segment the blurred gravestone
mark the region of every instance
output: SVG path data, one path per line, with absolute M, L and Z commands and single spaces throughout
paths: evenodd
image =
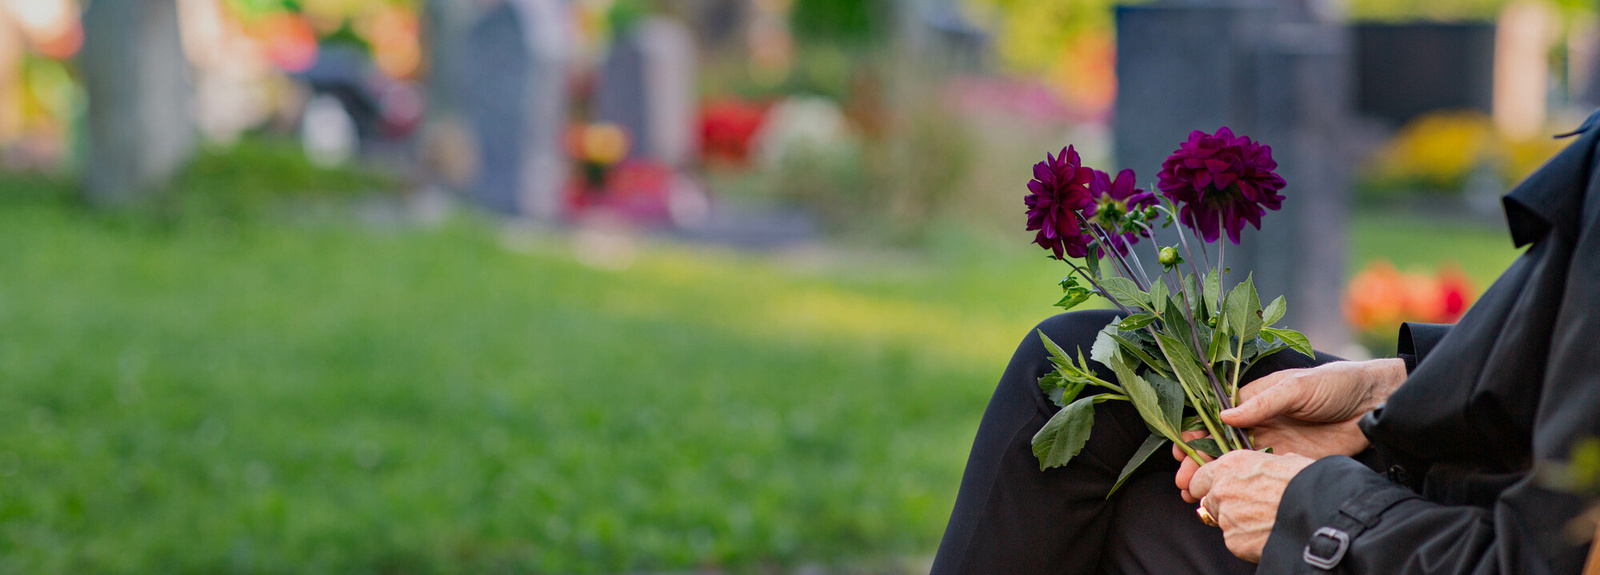
M 1301 6 L 1239 1 L 1162 2 L 1117 8 L 1118 93 L 1115 116 L 1115 152 L 1118 165 L 1138 171 L 1142 185 L 1153 185 L 1160 163 L 1194 130 L 1213 131 L 1224 125 L 1272 146 L 1281 174 L 1289 181 L 1283 211 L 1264 218 L 1260 232 L 1247 227 L 1240 246 L 1227 246 L 1228 282 L 1238 282 L 1251 272 L 1265 300 L 1283 294 L 1290 302 L 1289 324 L 1307 333 L 1317 345 L 1332 348 L 1345 344 L 1347 336 L 1338 307 L 1344 266 L 1346 185 L 1342 170 L 1342 121 L 1349 115 L 1348 52 L 1342 27 L 1310 22 L 1316 11 Z M 1158 241 L 1169 246 L 1178 241 L 1170 229 Z
M 621 34 L 613 44 L 601 70 L 596 92 L 596 120 L 618 124 L 627 131 L 634 143 L 628 157 L 652 159 L 676 168 L 686 167 L 693 159 L 698 148 L 695 113 L 696 51 L 693 34 L 687 26 L 670 18 L 654 17 L 643 20 Z
M 1420 114 L 1439 109 L 1470 109 L 1490 113 L 1492 109 L 1496 29 L 1494 24 L 1420 22 L 1399 24 L 1364 23 L 1353 26 L 1356 79 L 1356 108 L 1362 113 L 1400 125 Z
M 437 0 L 430 6 L 437 61 L 433 71 L 433 94 L 441 100 L 432 111 L 437 116 L 464 118 L 476 156 L 469 195 L 482 207 L 505 214 L 552 218 L 559 213 L 559 196 L 566 174 L 561 135 L 565 124 L 567 29 L 566 4 L 561 0 L 509 0 L 490 3 L 478 13 L 448 0 Z
M 135 200 L 170 178 L 192 155 L 195 139 L 188 66 L 180 42 L 176 0 L 120 0 L 90 2 L 83 16 L 85 38 L 79 62 L 88 99 L 88 154 L 85 185 L 89 201 L 99 204 L 116 204 Z

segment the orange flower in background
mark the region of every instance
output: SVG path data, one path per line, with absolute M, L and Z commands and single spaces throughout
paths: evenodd
M 1346 290 L 1344 308 L 1347 321 L 1357 330 L 1370 332 L 1394 330 L 1403 320 L 1431 323 L 1454 323 L 1464 314 L 1474 298 L 1474 288 L 1464 274 L 1453 266 L 1446 266 L 1434 275 L 1399 272 L 1387 261 L 1377 260 L 1352 278 Z
M 280 68 L 291 73 L 304 71 L 316 62 L 318 51 L 316 34 L 309 22 L 302 15 L 286 12 L 281 12 L 265 16 L 250 24 L 249 28 L 252 35 L 260 41 L 268 58 Z
M 1381 260 L 1373 263 L 1352 278 L 1346 290 L 1344 309 L 1347 321 L 1356 328 L 1365 331 L 1377 326 L 1397 323 L 1405 305 L 1403 295 L 1405 291 L 1404 277 L 1391 265 Z
M 579 157 L 586 161 L 601 165 L 613 165 L 627 156 L 632 142 L 625 130 L 617 125 L 606 123 L 590 124 L 582 130 Z
M 386 5 L 380 8 L 369 17 L 360 21 L 359 26 L 371 43 L 376 66 L 389 77 L 399 79 L 411 79 L 417 74 L 422 62 L 422 51 L 419 39 L 420 23 L 415 12 L 400 6 Z

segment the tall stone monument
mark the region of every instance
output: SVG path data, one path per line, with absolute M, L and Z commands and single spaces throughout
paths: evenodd
M 432 65 L 429 73 L 430 109 L 428 122 L 434 126 L 464 126 L 469 134 L 476 172 L 466 186 L 469 198 L 485 209 L 505 214 L 547 219 L 557 217 L 567 168 L 561 137 L 566 123 L 568 53 L 570 49 L 568 6 L 566 0 L 430 0 L 425 12 Z
M 196 137 L 192 114 L 192 87 L 180 40 L 176 0 L 120 0 L 90 2 L 83 16 L 85 38 L 79 61 L 88 98 L 88 153 L 85 186 L 88 199 L 94 204 L 109 205 L 136 201 L 176 173 L 192 155 Z
M 1252 272 L 1264 300 L 1284 294 L 1290 303 L 1289 325 L 1306 332 L 1315 345 L 1331 350 L 1347 343 L 1348 335 L 1340 313 L 1340 287 L 1343 283 L 1347 189 L 1341 130 L 1351 109 L 1348 42 L 1341 25 L 1329 23 L 1319 3 L 1219 0 L 1207 2 L 1161 1 L 1117 8 L 1119 92 L 1115 112 L 1115 151 L 1118 167 L 1134 168 L 1141 176 L 1141 184 L 1153 186 L 1160 163 L 1193 130 L 1213 131 L 1223 125 L 1271 145 L 1281 174 L 1289 181 L 1283 210 L 1264 219 L 1260 232 L 1247 227 L 1241 246 L 1227 246 L 1227 262 L 1233 273 L 1224 282 L 1236 283 Z M 1170 229 L 1158 241 L 1167 246 L 1177 242 Z
M 698 133 L 696 129 L 696 47 L 692 30 L 675 19 L 657 16 L 645 19 L 624 32 L 613 44 L 601 71 L 596 90 L 596 115 L 598 120 L 621 125 L 633 139 L 630 157 L 650 158 L 676 168 L 686 167 L 694 158 L 698 145 Z

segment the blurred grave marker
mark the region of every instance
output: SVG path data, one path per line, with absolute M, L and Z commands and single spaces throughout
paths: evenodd
M 508 0 L 479 4 L 460 0 L 434 0 L 428 8 L 433 55 L 443 64 L 434 67 L 432 94 L 437 100 L 433 121 L 445 125 L 462 119 L 469 131 L 476 158 L 466 164 L 476 168 L 468 193 L 479 206 L 500 213 L 548 219 L 556 216 L 567 169 L 562 144 L 566 105 L 568 34 L 567 5 L 561 0 Z
M 628 157 L 655 160 L 674 168 L 682 168 L 694 162 L 697 143 L 695 90 L 697 53 L 692 31 L 682 23 L 666 17 L 650 17 L 622 32 L 613 44 L 602 67 L 596 91 L 596 120 L 621 125 L 634 141 Z
M 91 2 L 83 15 L 85 38 L 79 62 L 88 99 L 88 154 L 85 183 L 88 200 L 98 204 L 117 204 L 137 200 L 174 175 L 192 155 L 196 136 L 191 112 L 192 88 L 180 40 L 176 0 L 120 0 Z
M 1271 146 L 1281 174 L 1289 181 L 1283 210 L 1264 218 L 1260 232 L 1247 226 L 1240 246 L 1228 245 L 1226 259 L 1233 273 L 1225 282 L 1238 282 L 1252 272 L 1264 300 L 1284 294 L 1292 311 L 1286 321 L 1325 349 L 1337 349 L 1349 340 L 1339 307 L 1346 255 L 1345 227 L 1348 197 L 1343 140 L 1351 113 L 1349 48 L 1344 26 L 1317 22 L 1327 12 L 1305 3 L 1273 4 L 1246 1 L 1169 2 L 1117 7 L 1118 92 L 1115 116 L 1115 150 L 1118 166 L 1137 170 L 1143 185 L 1154 185 L 1155 170 L 1192 130 L 1213 131 L 1224 125 Z M 1175 232 L 1167 229 L 1158 239 L 1162 245 L 1176 244 Z

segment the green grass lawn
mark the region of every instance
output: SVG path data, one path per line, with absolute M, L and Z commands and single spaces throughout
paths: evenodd
M 434 229 L 372 229 L 331 221 L 252 220 L 186 215 L 160 225 L 142 225 L 144 216 L 98 216 L 0 184 L 0 217 L 0 573 L 560 573 L 780 565 L 930 554 L 944 525 L 978 417 L 1016 341 L 1051 312 L 1061 268 L 1027 245 L 954 244 L 923 255 L 768 258 L 646 242 L 633 266 L 617 272 L 586 268 L 559 237 L 510 238 L 481 222 L 461 221 Z M 1465 250 L 1492 254 L 1461 263 L 1475 274 L 1511 251 L 1492 251 L 1498 234 L 1462 229 L 1419 242 L 1362 219 L 1355 249 L 1364 257 L 1393 250 L 1401 267 Z

